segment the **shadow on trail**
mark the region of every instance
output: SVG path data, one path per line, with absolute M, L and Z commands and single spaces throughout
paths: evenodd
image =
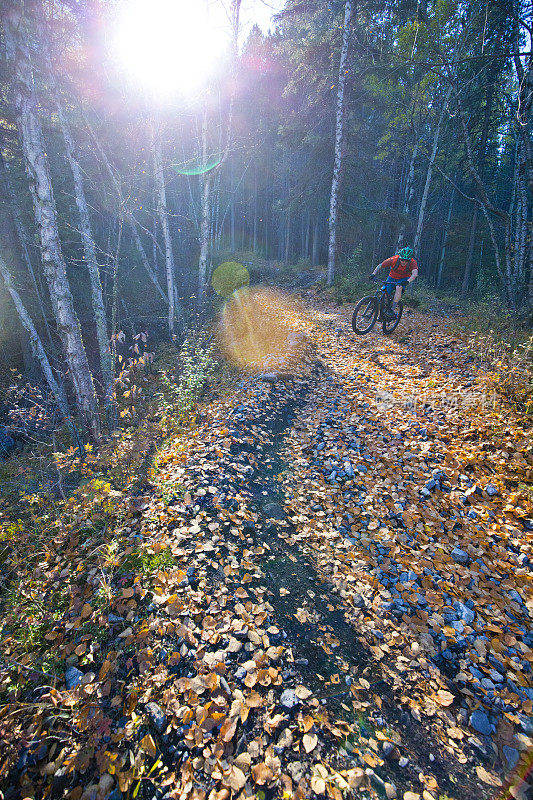
M 296 545 L 287 541 L 296 530 L 282 511 L 284 496 L 278 475 L 290 466 L 281 457 L 284 433 L 290 429 L 296 414 L 304 414 L 312 385 L 307 384 L 305 390 L 277 400 L 278 413 L 271 417 L 268 427 L 269 442 L 263 449 L 254 474 L 243 488 L 250 497 L 249 509 L 258 516 L 253 537 L 267 551 L 261 563 L 262 575 L 257 583 L 266 582 L 272 607 L 285 645 L 292 648 L 295 663 L 305 682 L 330 713 L 332 720 L 341 719 L 353 726 L 354 732 L 343 745 L 349 753 L 368 745 L 368 737 L 378 730 L 395 731 L 401 742 L 400 751 L 410 762 L 402 768 L 396 758 L 388 759 L 382 769 L 385 779 L 392 780 L 402 792 L 419 784 L 419 773 L 424 770 L 436 777 L 441 794 L 460 791 L 461 800 L 489 798 L 489 793 L 437 740 L 435 727 L 425 720 L 419 722 L 395 699 L 395 688 L 384 677 L 379 663 L 353 626 L 346 621 L 342 601 L 333 586 L 319 574 L 311 558 Z M 353 696 L 350 686 L 361 677 L 371 685 L 364 700 L 374 702 L 374 707 L 366 710 L 364 716 L 349 709 Z M 275 386 L 273 394 L 283 393 L 285 389 Z M 334 388 L 343 391 L 340 385 Z

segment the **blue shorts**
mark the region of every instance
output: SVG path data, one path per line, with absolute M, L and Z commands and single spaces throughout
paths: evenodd
M 401 286 L 404 288 L 408 285 L 408 278 L 400 279 L 394 279 L 389 276 L 385 282 L 384 287 L 389 295 L 393 295 L 396 286 Z

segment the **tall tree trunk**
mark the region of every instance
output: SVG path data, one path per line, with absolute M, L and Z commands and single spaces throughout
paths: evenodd
M 451 95 L 452 85 L 450 85 L 446 93 L 436 129 L 433 138 L 433 144 L 424 188 L 419 211 L 416 234 L 414 239 L 413 248 L 416 254 L 419 249 L 422 233 L 427 202 L 432 177 L 432 173 L 437 153 L 440 132 L 446 108 Z
M 315 266 L 318 264 L 318 229 L 319 225 L 318 220 L 316 218 L 313 227 L 312 250 L 312 265 Z
M 80 457 L 85 454 L 76 427 L 72 418 L 64 388 L 56 379 L 41 340 L 30 316 L 24 305 L 20 296 L 13 283 L 12 275 L 0 253 L 0 274 L 11 297 L 21 322 L 28 335 L 33 355 L 40 365 L 46 381 L 63 419 L 67 425 L 71 434 L 73 442 L 80 450 Z
M 58 116 L 64 140 L 67 157 L 73 177 L 76 203 L 80 220 L 80 231 L 85 258 L 90 278 L 92 306 L 95 320 L 97 338 L 104 391 L 104 400 L 109 428 L 112 428 L 115 415 L 113 408 L 114 402 L 113 398 L 114 394 L 113 370 L 102 287 L 99 267 L 97 262 L 96 251 L 85 193 L 83 173 L 75 153 L 75 149 L 71 131 L 58 95 L 56 101 Z
M 330 198 L 329 230 L 328 265 L 327 283 L 329 287 L 333 284 L 335 269 L 336 240 L 337 230 L 337 213 L 339 186 L 342 158 L 342 146 L 344 111 L 344 91 L 346 75 L 346 64 L 348 52 L 350 27 L 353 9 L 353 0 L 346 0 L 342 43 L 339 70 L 337 102 L 335 146 L 335 154 L 333 174 Z
M 161 131 L 152 126 L 152 150 L 154 169 L 154 176 L 157 199 L 157 211 L 162 229 L 165 248 L 165 265 L 167 286 L 169 332 L 172 339 L 174 333 L 176 316 L 181 322 L 181 312 L 175 305 L 175 287 L 174 283 L 175 271 L 174 259 L 168 217 L 166 190 L 165 186 L 163 168 L 161 146 Z
M 492 108 L 494 93 L 494 74 L 493 79 L 489 79 L 480 147 L 479 154 L 479 173 L 481 180 L 483 180 L 486 160 L 486 150 L 490 119 Z M 465 299 L 468 293 L 470 282 L 477 231 L 479 207 L 476 203 L 474 208 L 470 233 L 470 238 L 461 291 L 461 298 Z
M 436 287 L 440 288 L 442 281 L 443 270 L 445 262 L 448 237 L 453 205 L 455 196 L 455 186 L 453 186 L 451 191 L 446 224 L 444 234 L 444 238 L 441 253 L 437 275 Z
M 284 261 L 285 265 L 289 265 L 290 245 L 291 221 L 291 215 L 290 210 L 287 213 L 286 221 L 285 240 L 285 244 Z
M 97 400 L 93 380 L 83 342 L 80 327 L 68 281 L 65 261 L 62 250 L 57 223 L 57 215 L 50 174 L 36 102 L 30 53 L 20 6 L 8 8 L 4 16 L 4 29 L 7 53 L 13 72 L 12 83 L 18 130 L 23 149 L 26 168 L 29 178 L 35 217 L 40 240 L 43 269 L 48 285 L 53 309 L 66 360 L 69 367 L 77 404 L 83 422 L 96 440 L 100 439 L 100 425 Z
M 23 258 L 31 278 L 35 291 L 37 300 L 45 328 L 47 339 L 52 351 L 55 349 L 53 342 L 46 312 L 41 294 L 41 289 L 37 282 L 35 273 L 29 252 L 28 239 L 22 220 L 19 203 L 10 175 L 10 166 L 0 151 L 0 161 L 3 170 L 2 175 L 5 183 L 6 195 L 22 253 Z
M 420 139 L 417 139 L 414 146 L 411 157 L 404 195 L 403 214 L 404 219 L 402 222 L 397 241 L 397 249 L 399 249 L 402 245 L 406 228 L 405 218 L 407 217 L 414 193 L 415 184 L 414 180 L 415 170 L 415 164 L 418 153 Z
M 200 308 L 203 304 L 207 271 L 209 240 L 210 216 L 210 190 L 211 174 L 207 170 L 203 174 L 202 181 L 201 219 L 200 230 L 200 250 L 199 265 L 198 288 L 198 304 Z M 204 169 L 207 162 L 207 109 L 204 113 L 202 128 L 202 154 Z

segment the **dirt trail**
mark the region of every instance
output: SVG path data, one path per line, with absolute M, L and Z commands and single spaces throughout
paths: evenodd
M 533 742 L 531 499 L 521 486 L 533 477 L 529 431 L 510 409 L 492 405 L 486 377 L 448 321 L 430 315 L 406 314 L 395 336 L 356 338 L 350 330 L 350 312 L 314 300 L 281 304 L 276 332 L 287 325 L 294 358 L 281 369 L 243 377 L 230 393 L 204 404 L 200 424 L 161 449 L 145 498 L 125 518 L 126 551 L 110 558 L 104 605 L 96 566 L 72 580 L 73 605 L 47 634 L 68 656 L 70 677 L 45 697 L 10 768 L 7 800 L 28 796 L 82 800 L 120 800 L 134 796 L 147 800 L 208 800 L 328 797 L 483 800 L 512 788 L 512 796 L 526 800 L 529 791 L 519 776 L 527 773 Z

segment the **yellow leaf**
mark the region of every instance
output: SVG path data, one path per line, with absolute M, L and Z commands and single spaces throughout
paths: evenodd
M 141 741 L 141 749 L 148 753 L 151 757 L 155 757 L 156 753 L 156 746 L 154 740 L 150 734 L 146 734 Z
M 316 734 L 305 734 L 303 738 L 303 742 L 304 748 L 308 754 L 317 746 L 318 742 L 318 738 Z

